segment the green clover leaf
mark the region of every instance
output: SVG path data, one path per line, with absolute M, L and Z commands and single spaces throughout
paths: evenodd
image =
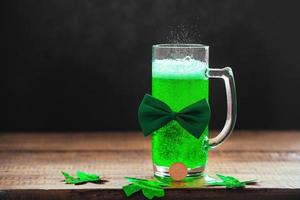
M 163 197 L 165 194 L 163 187 L 169 186 L 168 184 L 160 182 L 156 180 L 151 180 L 141 179 L 129 177 L 125 177 L 125 179 L 131 184 L 123 186 L 123 189 L 127 197 L 131 196 L 132 194 L 142 190 L 143 195 L 148 199 L 152 199 L 155 197 Z
M 220 181 L 214 179 L 210 179 L 212 180 L 208 181 L 208 185 L 213 186 L 226 186 L 226 188 L 242 188 L 246 186 L 247 185 L 252 184 L 257 182 L 257 180 L 256 179 L 245 181 L 241 181 L 234 177 L 230 176 L 225 176 L 221 174 L 216 174 L 219 179 L 221 179 L 221 181 Z
M 95 174 L 91 174 L 80 171 L 77 171 L 76 175 L 78 176 L 76 177 L 74 177 L 69 174 L 69 173 L 62 171 L 62 173 L 65 178 L 65 180 L 64 180 L 66 184 L 81 184 L 89 182 L 98 182 L 100 181 L 100 177 L 99 176 Z

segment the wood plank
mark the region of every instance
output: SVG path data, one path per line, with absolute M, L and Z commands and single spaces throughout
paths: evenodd
M 0 157 L 3 162 L 0 166 L 0 188 L 5 189 L 70 189 L 75 187 L 71 185 L 67 185 L 62 182 L 63 177 L 60 173 L 61 170 L 74 173 L 79 169 L 85 171 L 101 174 L 107 182 L 101 185 L 93 184 L 88 184 L 76 186 L 76 188 L 121 188 L 126 182 L 123 176 L 130 176 L 144 178 L 151 178 L 152 174 L 151 156 L 149 152 L 145 151 L 126 151 L 122 152 L 70 152 L 62 153 L 58 152 L 46 153 L 24 153 L 20 152 L 8 153 L 0 153 Z M 241 156 L 239 152 L 229 152 L 225 153 L 217 152 L 210 152 L 208 166 L 206 173 L 212 175 L 216 172 L 235 176 L 242 179 L 250 179 L 257 178 L 263 182 L 260 185 L 248 186 L 252 188 L 300 188 L 300 152 L 288 153 L 268 153 L 246 152 Z
M 14 133 L 0 134 L 0 151 L 90 151 L 113 150 L 125 150 L 130 149 L 135 150 L 140 149 L 149 150 L 151 147 L 150 137 L 145 137 L 139 132 L 127 132 L 122 133 L 118 132 L 106 132 L 104 133 L 27 133 Z M 215 150 L 220 151 L 218 150 L 226 151 L 300 151 L 300 131 L 235 131 L 229 139 L 222 145 Z M 211 135 L 215 135 L 217 131 L 211 131 Z
M 70 134 L 57 133 L 53 134 L 4 134 L 0 135 L 0 199 L 122 199 L 126 199 L 121 189 L 126 183 L 124 176 L 128 176 L 144 178 L 151 178 L 152 172 L 150 145 L 150 140 L 138 133 L 82 134 L 84 133 Z M 218 149 L 210 151 L 206 173 L 212 176 L 216 172 L 235 176 L 243 180 L 257 178 L 261 181 L 258 185 L 249 186 L 242 190 L 227 190 L 223 188 L 203 188 L 203 182 L 199 181 L 192 186 L 196 188 L 172 188 L 166 190 L 166 199 L 213 199 L 266 199 L 300 199 L 300 132 L 269 132 L 237 131 L 227 142 Z M 94 184 L 90 183 L 76 186 L 63 184 L 62 180 L 61 169 L 75 174 L 78 169 L 89 172 L 101 174 L 106 182 L 101 184 Z M 144 199 L 141 195 L 137 194 L 133 199 Z M 191 185 L 181 185 L 179 187 L 191 187 Z
M 143 134 L 131 133 L 105 132 L 107 133 L 66 133 L 68 134 L 60 133 L 20 133 L 0 134 L 0 151 L 43 151 L 81 151 L 122 150 L 133 149 L 131 150 L 146 149 L 150 150 L 150 142 L 149 137 L 144 137 Z

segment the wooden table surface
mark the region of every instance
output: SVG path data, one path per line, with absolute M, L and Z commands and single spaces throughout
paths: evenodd
M 125 176 L 144 178 L 151 178 L 152 173 L 150 137 L 145 138 L 141 133 L 120 133 L 113 133 L 18 133 L 0 134 L 0 199 L 70 199 L 74 200 L 81 199 L 126 199 L 121 187 L 126 184 Z M 162 199 L 256 199 L 268 199 L 272 200 L 279 199 L 300 199 L 300 132 L 235 131 L 229 139 L 220 147 L 210 152 L 206 174 L 213 175 L 217 172 L 227 175 L 231 175 L 243 180 L 256 178 L 260 180 L 259 185 L 248 186 L 244 189 L 227 189 L 219 187 L 201 188 L 197 187 L 191 188 L 174 188 L 166 189 L 166 196 Z M 100 174 L 104 181 L 100 184 L 90 183 L 76 186 L 64 184 L 61 173 L 62 169 L 73 174 L 78 170 Z M 127 199 L 146 199 L 138 193 Z

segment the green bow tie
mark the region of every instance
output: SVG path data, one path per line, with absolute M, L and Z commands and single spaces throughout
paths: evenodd
M 208 103 L 206 99 L 203 99 L 184 108 L 178 112 L 172 111 L 170 107 L 165 103 L 155 98 L 148 94 L 146 94 L 143 99 L 139 107 L 138 113 L 138 117 L 140 125 L 145 136 L 146 136 L 157 130 L 173 120 L 175 120 L 186 130 L 190 133 L 198 139 L 202 133 L 208 125 L 210 118 L 210 108 Z

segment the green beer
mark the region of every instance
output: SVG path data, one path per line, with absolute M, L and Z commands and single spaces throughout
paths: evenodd
M 186 57 L 185 59 L 171 59 L 153 60 L 152 67 L 152 95 L 168 104 L 173 111 L 179 111 L 185 107 L 203 98 L 208 99 L 209 83 L 206 76 L 207 64 L 203 62 Z M 208 138 L 208 127 L 204 132 L 199 139 L 196 138 L 179 125 L 176 121 L 172 121 L 152 134 L 152 157 L 154 165 L 160 167 L 168 167 L 177 162 L 183 163 L 187 168 L 192 169 L 205 166 L 206 164 L 208 152 L 207 148 Z
M 152 152 L 153 168 L 155 176 L 163 178 L 170 177 L 175 180 L 182 180 L 186 181 L 187 179 L 200 177 L 205 169 L 208 156 L 208 149 L 212 149 L 217 147 L 223 143 L 231 134 L 235 125 L 237 115 L 236 108 L 237 110 L 236 92 L 233 73 L 231 67 L 217 68 L 208 68 L 209 52 L 209 46 L 201 44 L 158 44 L 152 46 L 152 95 L 169 105 L 173 111 L 177 112 L 202 99 L 208 100 L 209 94 L 209 83 L 208 79 L 222 79 L 225 83 L 227 107 L 227 113 L 224 126 L 216 136 L 211 138 L 208 137 L 208 127 L 200 134 L 200 138 L 196 138 L 182 127 L 175 119 L 152 133 Z M 156 120 L 154 115 L 153 118 L 149 118 L 148 120 Z M 152 123 L 157 123 L 154 121 L 149 121 Z M 159 116 L 156 117 L 160 120 Z

